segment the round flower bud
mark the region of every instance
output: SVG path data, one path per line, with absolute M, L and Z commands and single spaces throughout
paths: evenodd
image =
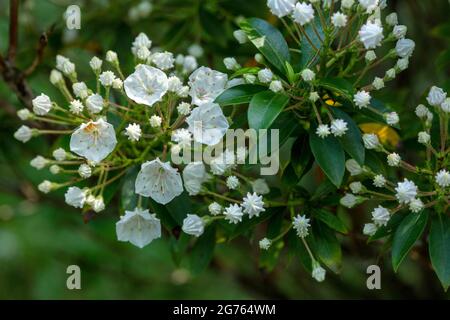
M 43 94 L 41 94 L 32 100 L 33 111 L 36 115 L 40 115 L 41 116 L 45 115 L 50 111 L 52 107 L 52 103 L 50 99 L 47 95 Z
M 104 104 L 104 102 L 102 96 L 98 94 L 91 94 L 86 100 L 86 106 L 89 111 L 90 112 L 95 114 L 101 112 L 103 108 Z
M 356 160 L 352 159 L 348 159 L 345 164 L 346 168 L 349 172 L 351 176 L 356 176 L 362 173 L 363 173 L 363 169 Z
M 237 177 L 235 176 L 229 176 L 226 181 L 226 184 L 229 189 L 233 190 L 239 187 L 240 183 Z
M 351 190 L 354 194 L 357 194 L 361 192 L 362 190 L 363 192 L 363 184 L 362 186 L 361 182 L 352 182 L 349 186 Z
M 31 119 L 33 115 L 28 109 L 27 109 L 24 108 L 17 111 L 17 116 L 23 121 Z
M 271 241 L 267 238 L 264 238 L 259 241 L 259 245 L 260 249 L 264 250 L 268 250 L 269 249 L 271 245 Z
M 445 188 L 449 186 L 450 186 L 450 174 L 447 170 L 443 169 L 436 174 L 435 179 L 436 182 L 440 187 Z
M 387 161 L 388 165 L 393 167 L 397 167 L 399 166 L 401 161 L 401 157 L 396 153 L 392 153 L 387 156 Z
M 309 82 L 313 81 L 315 78 L 315 74 L 312 70 L 308 69 L 305 69 L 301 72 L 301 76 L 304 81 Z
M 197 237 L 201 236 L 204 232 L 205 225 L 205 221 L 200 217 L 197 215 L 188 214 L 186 218 L 183 221 L 182 230 L 187 234 Z
M 62 148 L 57 148 L 59 149 L 55 149 L 52 154 L 54 158 L 58 161 L 64 161 L 66 158 L 66 151 Z
M 245 44 L 248 40 L 248 38 L 246 34 L 243 30 L 235 30 L 233 33 L 234 38 L 241 44 Z
M 77 82 L 72 85 L 73 93 L 74 91 L 75 96 L 81 99 L 84 99 L 88 97 L 89 93 L 89 91 L 85 83 L 83 82 Z
M 397 113 L 396 112 L 392 112 L 384 115 L 386 120 L 387 124 L 393 126 L 393 125 L 397 125 L 399 122 L 399 117 Z
M 274 81 L 271 81 L 269 88 L 272 91 L 276 93 L 277 92 L 279 92 L 283 90 L 283 87 L 281 81 L 277 80 L 272 80 Z
M 365 148 L 368 149 L 376 149 L 380 147 L 380 143 L 377 135 L 375 134 L 364 134 L 363 136 L 363 140 Z
M 149 120 L 151 127 L 155 128 L 160 127 L 162 122 L 162 118 L 156 115 L 152 115 Z
M 123 81 L 119 78 L 115 78 L 112 83 L 112 87 L 117 90 L 121 90 L 123 87 Z
M 386 23 L 391 26 L 392 26 L 392 27 L 397 25 L 398 23 L 398 18 L 397 13 L 394 12 L 390 14 L 386 17 Z
M 85 164 L 81 164 L 78 169 L 79 176 L 85 179 L 91 177 L 92 173 L 91 167 L 89 165 Z
M 89 64 L 93 71 L 98 73 L 101 69 L 103 61 L 97 57 L 95 56 L 90 60 Z
M 217 215 L 221 214 L 223 209 L 221 205 L 216 202 L 212 202 L 208 207 L 208 209 L 211 215 Z
M 423 131 L 418 133 L 418 142 L 425 145 L 429 144 L 431 139 L 430 135 L 426 132 Z
M 367 236 L 372 236 L 376 233 L 377 229 L 377 226 L 373 223 L 367 223 L 366 225 L 365 223 L 363 230 L 363 234 Z
M 373 185 L 376 187 L 381 188 L 385 186 L 387 181 L 383 175 L 379 174 L 380 175 L 376 175 L 373 180 Z
M 273 74 L 270 69 L 265 68 L 267 69 L 263 69 L 258 72 L 258 77 L 259 81 L 263 83 L 267 83 L 271 82 L 273 75 Z
M 182 102 L 177 106 L 177 110 L 179 114 L 184 116 L 189 115 L 191 111 L 191 107 L 189 103 L 183 102 Z
M 393 35 L 394 35 L 396 39 L 401 39 L 405 37 L 407 32 L 407 27 L 403 25 L 396 25 L 393 30 Z
M 383 79 L 378 77 L 375 77 L 375 78 L 372 84 L 375 89 L 378 90 L 379 90 L 385 87 L 385 84 Z
M 446 98 L 446 100 L 444 100 L 444 101 L 441 105 L 441 109 L 446 113 L 450 113 L 450 98 Z
M 363 91 L 359 91 L 354 95 L 354 99 L 353 100 L 356 106 L 357 106 L 361 109 L 366 107 L 369 106 L 371 99 L 371 98 L 370 94 L 366 91 L 362 90 Z
M 396 76 L 396 72 L 395 68 L 392 68 L 386 71 L 385 79 L 388 80 L 393 80 Z
M 365 55 L 365 59 L 367 62 L 371 62 L 375 60 L 377 57 L 375 51 L 371 50 L 367 51 Z
M 52 189 L 53 187 L 53 183 L 47 180 L 45 180 L 38 185 L 38 190 L 45 194 L 49 193 Z
M 321 138 L 325 138 L 326 137 L 331 133 L 330 131 L 330 127 L 326 124 L 322 124 L 318 126 L 316 130 L 316 134 Z
M 50 74 L 50 81 L 53 85 L 57 85 L 58 84 L 62 81 L 63 81 L 63 77 L 61 73 L 62 72 L 60 72 L 56 70 L 52 70 Z
M 33 132 L 32 129 L 27 126 L 23 125 L 14 133 L 15 140 L 16 139 L 24 143 L 29 141 L 32 137 L 33 136 Z
M 109 50 L 108 52 L 107 50 L 106 57 L 106 61 L 107 61 L 113 64 L 117 64 L 119 62 L 118 60 L 118 56 L 116 52 Z
M 415 112 L 417 116 L 417 117 L 421 118 L 425 118 L 426 117 L 428 112 L 429 112 L 428 108 L 421 104 L 416 107 Z
M 438 87 L 434 86 L 433 86 L 430 91 L 427 97 L 427 99 L 428 103 L 432 106 L 438 107 L 439 106 L 445 101 L 447 94 L 447 93 L 443 91 L 444 90 Z
M 43 169 L 48 163 L 49 161 L 43 157 L 39 155 L 30 161 L 30 165 L 35 168 L 39 170 Z
M 100 73 L 99 79 L 100 83 L 105 87 L 111 87 L 116 77 L 112 71 L 104 71 L 101 75 Z
M 293 17 L 294 21 L 302 26 L 311 22 L 314 18 L 314 10 L 311 4 L 303 2 L 296 4 L 293 13 Z
M 397 41 L 395 49 L 398 56 L 402 58 L 410 57 L 412 54 L 415 48 L 415 42 L 412 40 L 403 38 Z
M 237 70 L 241 67 L 234 57 L 226 57 L 228 58 L 224 58 L 223 62 L 224 62 L 225 67 L 229 70 Z
M 57 165 L 51 165 L 49 169 L 50 172 L 55 175 L 59 173 L 61 170 L 61 168 Z
M 348 208 L 352 208 L 356 205 L 358 201 L 357 196 L 356 198 L 353 194 L 347 193 L 349 194 L 345 194 L 345 196 L 340 199 L 340 204 L 345 207 Z

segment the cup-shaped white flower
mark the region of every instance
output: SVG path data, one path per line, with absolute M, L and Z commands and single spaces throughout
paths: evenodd
M 126 94 L 128 97 L 137 103 L 151 106 L 162 99 L 162 98 L 166 93 L 168 89 L 168 79 L 165 73 L 159 69 L 146 65 L 137 65 L 135 72 L 126 78 L 124 82 L 124 86 Z
M 129 242 L 138 247 L 142 248 L 152 242 L 153 240 L 161 237 L 161 225 L 160 221 L 155 214 L 150 214 L 148 210 L 143 210 L 139 208 L 136 208 L 132 211 L 125 211 L 125 215 L 116 223 L 116 233 L 119 241 Z
M 150 197 L 157 202 L 161 204 L 166 204 L 168 203 L 183 192 L 183 188 L 181 176 L 175 168 L 171 167 L 170 162 L 161 162 L 159 158 L 154 160 L 145 162 L 141 167 L 141 169 L 138 174 L 135 183 L 135 191 L 136 193 L 145 197 Z
M 206 175 L 205 165 L 201 162 L 192 162 L 187 165 L 183 171 L 183 176 L 184 186 L 187 191 L 190 195 L 195 195 L 199 193 L 201 188 L 202 183 L 205 181 Z
M 189 83 L 190 90 L 189 94 L 192 98 L 192 104 L 200 106 L 208 103 L 212 103 L 218 95 L 222 93 L 226 87 L 228 80 L 228 76 L 225 74 L 211 69 L 206 67 L 200 67 L 191 74 L 189 78 Z
M 197 215 L 188 214 L 186 218 L 183 221 L 182 230 L 187 234 L 197 237 L 201 236 L 203 234 L 205 226 L 205 222 L 202 218 Z
M 75 153 L 91 161 L 100 162 L 108 156 L 114 149 L 117 143 L 114 127 L 101 118 L 98 120 L 82 124 L 72 135 L 70 141 L 70 150 Z
M 189 126 L 188 129 L 193 135 L 194 139 L 196 142 L 208 145 L 215 145 L 220 142 L 220 141 L 225 134 L 229 126 L 228 122 L 219 105 L 214 103 L 208 103 L 194 109 L 186 120 Z

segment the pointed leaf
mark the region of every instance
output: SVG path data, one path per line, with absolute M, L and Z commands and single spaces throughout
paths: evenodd
M 254 95 L 250 102 L 248 110 L 248 122 L 250 127 L 256 130 L 269 128 L 274 121 L 289 102 L 289 97 L 285 95 L 272 92 L 273 91 L 264 91 Z
M 429 239 L 429 249 L 431 261 L 434 269 L 439 279 L 445 290 L 449 289 L 450 283 L 450 217 L 446 215 L 442 215 L 442 216 L 434 218 L 432 222 Z
M 240 104 L 249 103 L 255 94 L 267 89 L 267 87 L 259 85 L 249 84 L 242 84 L 230 88 L 226 90 L 215 99 L 215 103 L 216 103 L 222 106 L 235 105 Z

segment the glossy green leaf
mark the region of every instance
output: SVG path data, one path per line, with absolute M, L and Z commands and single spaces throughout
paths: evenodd
M 339 217 L 332 213 L 323 209 L 318 209 L 320 210 L 314 210 L 314 217 L 320 220 L 326 224 L 329 227 L 341 233 L 346 234 L 348 233 L 348 230 L 344 223 L 341 221 Z
M 201 273 L 206 269 L 210 262 L 213 256 L 216 242 L 215 236 L 216 232 L 214 225 L 206 227 L 204 234 L 198 238 L 192 250 L 189 254 L 190 267 L 193 274 L 197 275 Z
M 230 88 L 226 90 L 217 97 L 214 102 L 222 106 L 235 105 L 240 104 L 249 103 L 255 94 L 267 89 L 267 87 L 259 85 L 249 84 L 242 84 Z
M 361 131 L 357 125 L 349 115 L 343 111 L 337 108 L 332 108 L 332 111 L 336 119 L 341 119 L 347 122 L 348 131 L 342 136 L 338 138 L 344 149 L 347 153 L 361 165 L 363 165 L 365 160 L 365 149 L 363 144 Z
M 303 36 L 301 40 L 301 44 L 300 48 L 301 52 L 301 60 L 300 64 L 301 64 L 303 68 L 309 66 L 309 67 L 313 66 L 317 63 L 319 56 L 316 50 L 320 51 L 322 47 L 322 43 L 321 39 L 324 39 L 324 34 L 320 20 L 320 18 L 316 15 L 315 19 L 310 23 L 304 26 L 304 30 L 309 37 L 307 38 Z M 321 38 L 319 38 L 313 28 L 312 24 L 314 24 Z M 307 40 L 310 39 L 313 45 Z
M 446 291 L 450 285 L 450 217 L 447 215 L 442 215 L 439 217 L 435 217 L 432 222 L 429 238 L 429 249 L 431 261 L 434 269 L 441 283 Z
M 340 245 L 335 235 L 335 232 L 322 222 L 315 221 L 312 225 L 312 233 L 313 235 L 315 252 L 323 263 L 336 273 L 338 273 L 341 265 L 342 253 Z
M 317 126 L 313 126 L 310 132 L 309 137 L 310 146 L 313 154 L 317 162 L 325 174 L 336 187 L 340 187 L 345 171 L 345 156 L 344 151 L 340 143 L 335 137 L 331 136 L 321 139 L 315 132 Z
M 394 270 L 397 271 L 401 263 L 411 249 L 415 243 L 420 237 L 424 230 L 428 220 L 428 215 L 425 211 L 421 213 L 411 213 L 406 216 L 400 224 L 395 232 L 393 240 L 392 249 L 392 262 Z
M 281 32 L 264 20 L 257 18 L 251 18 L 243 21 L 240 25 L 241 29 L 245 32 L 250 40 L 269 62 L 279 70 L 282 74 L 286 74 L 285 61 L 290 62 L 289 48 Z
M 270 91 L 265 91 L 255 94 L 250 102 L 248 110 L 248 122 L 250 127 L 256 130 L 269 128 L 274 121 L 289 102 L 289 98 L 288 96 Z
M 321 80 L 320 79 L 319 86 L 320 86 L 333 92 L 338 95 L 342 96 L 349 100 L 352 100 L 353 98 L 354 93 L 354 89 L 351 83 L 346 80 L 342 78 L 326 78 Z

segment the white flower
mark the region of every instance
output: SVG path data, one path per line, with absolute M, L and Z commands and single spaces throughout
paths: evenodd
M 372 219 L 375 225 L 379 227 L 380 226 L 386 226 L 388 222 L 390 219 L 390 211 L 385 208 L 381 206 L 379 206 L 373 210 L 372 213 Z
M 171 137 L 171 141 L 173 141 L 179 144 L 181 148 L 182 147 L 187 147 L 191 145 L 192 139 L 192 135 L 189 131 L 189 130 L 182 128 L 175 130 L 172 133 Z
M 330 130 L 330 127 L 326 124 L 321 124 L 317 127 L 316 132 L 316 133 L 320 138 L 324 138 L 331 134 Z
M 139 141 L 139 140 L 142 134 L 142 132 L 141 128 L 139 124 L 134 123 L 128 125 L 125 130 L 125 135 L 129 138 L 127 139 L 134 142 Z
M 270 189 L 265 180 L 261 178 L 260 178 L 251 182 L 253 192 L 262 195 L 268 194 L 270 191 Z
M 409 67 L 409 58 L 402 58 L 397 61 L 396 66 L 400 71 L 404 71 L 405 70 Z
M 385 87 L 385 84 L 383 78 L 377 77 L 376 76 L 372 84 L 376 90 L 379 90 Z
M 345 196 L 340 199 L 340 204 L 345 207 L 350 208 L 352 208 L 357 204 L 358 200 L 359 199 L 352 194 L 348 193 L 349 194 L 345 194 Z
M 189 115 L 191 111 L 191 107 L 189 103 L 183 102 L 182 102 L 177 106 L 177 110 L 179 114 L 184 116 Z
M 309 221 L 310 223 L 310 219 L 306 218 L 306 216 L 298 215 L 296 217 L 295 215 L 293 222 L 292 221 L 293 227 L 296 231 L 297 235 L 301 238 L 305 238 L 309 234 L 308 229 L 310 226 Z
M 395 78 L 396 76 L 396 72 L 397 72 L 395 68 L 390 68 L 392 69 L 387 70 L 385 76 L 386 80 L 391 80 Z
M 116 52 L 109 50 L 108 52 L 107 50 L 106 57 L 106 61 L 111 63 L 113 64 L 117 64 L 118 62 L 118 57 Z
M 32 100 L 33 111 L 36 115 L 40 115 L 41 116 L 45 115 L 50 111 L 52 107 L 52 103 L 50 99 L 47 95 L 43 94 L 41 94 Z
M 304 2 L 300 3 L 296 3 L 293 13 L 293 18 L 295 22 L 303 26 L 303 25 L 307 24 L 313 20 L 314 18 L 314 10 L 311 4 L 308 4 Z
M 333 14 L 332 19 L 332 24 L 337 28 L 341 28 L 346 26 L 348 20 L 347 15 L 344 14 L 340 12 L 337 12 Z
M 54 158 L 58 161 L 64 161 L 66 158 L 66 151 L 62 148 L 57 148 L 59 149 L 55 149 L 52 154 Z
M 187 74 L 188 74 L 197 69 L 198 65 L 196 58 L 193 56 L 187 56 L 184 58 L 183 65 L 183 72 Z
M 25 121 L 31 118 L 32 118 L 33 115 L 32 114 L 28 109 L 24 108 L 17 111 L 17 116 L 23 121 Z
M 380 143 L 377 135 L 375 134 L 364 134 L 362 138 L 363 138 L 364 145 L 366 149 L 377 149 L 380 145 Z
M 204 52 L 203 48 L 199 45 L 194 43 L 188 49 L 188 51 L 189 55 L 193 56 L 197 58 L 201 58 L 199 57 L 203 56 Z
M 38 190 L 43 193 L 45 194 L 49 193 L 52 189 L 53 188 L 53 184 L 49 181 L 47 180 L 45 180 L 38 185 Z
M 83 111 L 84 107 L 81 101 L 76 99 L 72 101 L 71 100 L 69 107 L 70 112 L 77 115 L 81 113 Z
M 283 90 L 282 82 L 278 80 L 274 80 L 270 82 L 269 88 L 270 90 L 276 93 L 279 92 Z
M 33 131 L 28 126 L 24 125 L 22 125 L 14 134 L 15 139 L 16 139 L 24 143 L 29 141 L 32 137 L 33 135 Z
M 446 113 L 450 113 L 450 98 L 447 98 L 441 105 L 441 109 Z
M 108 156 L 114 149 L 117 143 L 114 127 L 101 118 L 99 120 L 86 123 L 79 126 L 71 136 L 70 143 L 70 150 L 75 153 L 91 161 L 100 162 Z
M 272 14 L 280 18 L 290 14 L 294 8 L 294 7 L 296 0 L 268 0 L 267 2 L 267 6 L 268 6 Z
M 342 0 L 341 3 L 341 7 L 345 9 L 350 9 L 353 5 L 355 1 L 356 0 Z
M 428 108 L 421 104 L 416 107 L 415 112 L 417 116 L 417 117 L 421 118 L 425 118 L 426 117 L 428 112 L 429 112 Z
M 102 60 L 95 56 L 89 61 L 90 66 L 94 72 L 99 72 L 101 69 L 103 61 Z
M 258 78 L 260 82 L 264 83 L 268 83 L 272 81 L 273 75 L 272 71 L 270 69 L 264 68 L 266 69 L 261 69 L 258 73 Z
M 398 200 L 400 204 L 409 203 L 416 198 L 418 190 L 417 186 L 411 181 L 407 179 L 404 179 L 403 182 L 398 183 L 396 188 L 395 189 L 396 193 L 396 197 Z
M 418 133 L 418 142 L 425 145 L 429 144 L 431 138 L 429 134 L 427 132 L 423 131 Z
M 301 72 L 301 76 L 304 81 L 309 82 L 313 81 L 315 78 L 315 74 L 312 70 L 308 69 L 305 69 Z
M 187 234 L 197 237 L 201 236 L 203 234 L 205 226 L 205 223 L 203 219 L 197 215 L 188 214 L 186 218 L 183 221 L 182 230 Z
M 412 54 L 415 48 L 415 42 L 412 40 L 403 38 L 397 41 L 396 46 L 395 48 L 398 56 L 402 58 L 410 57 Z
M 186 118 L 186 122 L 189 126 L 188 129 L 193 135 L 194 139 L 196 142 L 208 145 L 215 145 L 220 142 L 229 127 L 228 122 L 219 105 L 214 103 L 206 103 L 192 110 L 191 114 Z
M 237 224 L 237 223 L 242 221 L 243 213 L 241 207 L 237 204 L 232 204 L 227 207 L 226 207 L 224 212 L 225 218 L 225 220 L 229 221 L 229 223 Z
M 90 166 L 86 164 L 81 164 L 78 169 L 78 171 L 79 175 L 83 178 L 88 178 L 92 175 L 92 171 Z
M 313 263 L 313 267 L 312 276 L 316 281 L 321 282 L 325 280 L 326 272 L 326 270 L 320 266 L 320 264 L 315 261 Z
M 182 178 L 175 168 L 171 167 L 169 162 L 162 163 L 157 157 L 157 159 L 143 163 L 136 179 L 135 186 L 135 191 L 136 193 L 145 197 L 150 197 L 157 202 L 161 204 L 167 204 L 183 192 Z
M 160 127 L 162 123 L 162 119 L 161 117 L 156 115 L 152 115 L 149 120 L 150 124 L 151 127 L 154 128 Z
M 141 48 L 143 48 L 150 49 L 152 42 L 148 37 L 146 34 L 141 32 L 135 39 L 132 44 L 132 46 L 131 50 L 134 55 L 137 55 L 137 51 Z
M 235 30 L 233 33 L 234 38 L 238 41 L 239 44 L 245 44 L 248 40 L 248 38 L 246 34 L 243 30 Z
M 123 87 L 123 82 L 120 78 L 116 78 L 113 80 L 112 87 L 117 90 L 121 90 Z
M 385 186 L 386 184 L 386 180 L 384 176 L 380 174 L 379 174 L 375 176 L 373 180 L 373 185 L 379 188 L 381 188 Z
M 359 32 L 359 38 L 363 44 L 366 49 L 374 49 L 379 46 L 381 45 L 381 41 L 382 41 L 384 37 L 383 33 L 383 29 L 377 22 L 373 22 L 369 21 L 364 25 L 362 26 Z
M 396 39 L 401 39 L 405 37 L 407 33 L 407 27 L 403 25 L 396 25 L 393 29 L 393 35 L 394 35 Z
M 205 104 L 212 103 L 217 96 L 223 92 L 227 84 L 228 80 L 228 76 L 225 74 L 211 69 L 206 67 L 200 67 L 190 75 L 189 80 L 190 91 L 189 94 L 192 98 L 192 103 L 196 105 L 201 106 Z
M 116 223 L 116 232 L 118 240 L 127 242 L 128 241 L 137 247 L 142 248 L 152 242 L 153 240 L 161 237 L 161 225 L 160 221 L 155 214 L 150 214 L 148 210 L 143 210 L 139 208 L 136 208 L 132 211 L 125 211 L 125 215 Z
M 259 245 L 260 249 L 264 250 L 268 250 L 270 247 L 272 243 L 270 239 L 266 238 L 264 238 L 259 241 Z
M 151 106 L 162 99 L 168 89 L 168 78 L 164 72 L 156 68 L 146 65 L 141 64 L 136 67 L 135 72 L 126 78 L 124 82 L 124 86 L 126 94 L 128 97 L 137 103 Z
M 143 47 L 139 47 L 135 53 L 135 54 L 137 58 L 138 59 L 142 61 L 146 61 L 150 56 L 151 54 L 150 50 L 146 47 L 142 46 Z
M 349 186 L 352 192 L 356 194 L 360 193 L 362 191 L 363 187 L 364 186 L 360 183 L 362 182 L 351 182 Z
M 63 56 L 59 55 L 57 55 L 56 60 L 56 68 L 62 72 L 66 75 L 71 75 L 75 73 L 75 65 L 67 58 Z
M 86 200 L 86 192 L 77 187 L 69 187 L 65 194 L 65 201 L 67 204 L 76 208 L 83 208 L 84 204 Z
M 208 209 L 211 215 L 217 215 L 221 214 L 222 210 L 222 206 L 216 202 L 212 202 L 208 207 Z
M 243 76 L 245 81 L 248 83 L 252 84 L 255 83 L 257 77 L 255 75 L 251 74 L 244 74 Z
M 45 158 L 39 155 L 30 161 L 30 165 L 35 168 L 39 170 L 43 169 L 48 163 L 49 161 Z
M 316 102 L 320 97 L 317 92 L 311 92 L 309 96 L 309 100 L 313 102 Z
M 261 64 L 264 64 L 265 59 L 264 58 L 262 54 L 258 53 L 257 52 L 254 56 L 255 61 Z
M 189 195 L 196 195 L 200 192 L 202 184 L 206 179 L 206 172 L 204 164 L 201 162 L 191 162 L 184 168 L 183 172 L 183 176 L 184 186 Z
M 371 13 L 377 8 L 379 4 L 379 0 L 359 0 L 359 4 L 366 10 L 366 13 Z
M 100 197 L 95 198 L 94 202 L 93 200 L 92 209 L 97 213 L 102 211 L 106 208 L 105 207 L 104 201 L 102 196 L 98 196 Z
M 60 72 L 56 70 L 52 70 L 50 74 L 50 81 L 52 84 L 56 86 L 57 85 L 62 81 L 63 81 L 63 77 L 61 73 Z
M 244 213 L 247 213 L 251 219 L 253 216 L 259 217 L 260 213 L 265 211 L 264 204 L 262 197 L 255 193 L 251 194 L 252 193 L 247 193 L 246 197 L 243 198 L 243 202 L 242 205 Z
M 423 210 L 424 206 L 423 202 L 418 198 L 417 199 L 413 199 L 409 204 L 409 208 L 413 213 L 417 213 Z
M 240 184 L 240 183 L 237 177 L 235 176 L 229 176 L 226 181 L 226 184 L 228 188 L 232 190 L 238 188 Z
M 434 86 L 433 86 L 430 91 L 427 97 L 427 100 L 430 105 L 437 107 L 441 105 L 445 100 L 447 96 L 447 93 L 443 91 L 444 90 L 438 87 Z
M 51 165 L 49 169 L 50 172 L 55 175 L 57 174 L 61 171 L 61 167 L 60 167 L 57 165 Z
M 397 113 L 395 112 L 392 112 L 385 114 L 385 118 L 388 125 L 394 125 L 398 124 L 399 120 L 399 117 Z
M 398 18 L 397 13 L 394 12 L 390 14 L 386 17 L 386 23 L 391 26 L 392 26 L 392 27 L 397 25 L 398 23 Z
M 111 71 L 104 71 L 101 75 L 100 73 L 99 80 L 100 82 L 103 86 L 108 87 L 112 86 L 113 82 L 115 79 L 116 78 L 113 72 Z
M 77 82 L 72 85 L 73 93 L 74 91 L 75 96 L 81 99 L 85 99 L 89 94 L 88 88 L 84 82 Z
M 435 179 L 437 184 L 441 187 L 445 188 L 449 186 L 450 186 L 450 174 L 447 170 L 443 169 L 436 174 Z
M 242 68 L 241 67 L 234 57 L 227 57 L 223 60 L 225 67 L 229 70 L 236 70 L 240 68 Z
M 94 114 L 100 113 L 102 110 L 104 105 L 104 101 L 101 95 L 97 94 L 91 94 L 86 100 L 86 106 L 89 111 L 90 112 Z
M 352 159 L 348 159 L 345 164 L 346 168 L 349 172 L 351 176 L 356 176 L 362 173 L 363 171 L 363 169 L 356 160 Z
M 168 78 L 168 91 L 171 92 L 179 92 L 183 85 L 182 82 L 179 77 L 175 76 L 172 76 Z
M 167 52 L 158 52 L 153 54 L 151 58 L 151 62 L 156 65 L 159 69 L 163 70 L 167 70 L 173 68 L 175 60 L 174 61 L 173 55 L 172 53 L 165 51 Z
M 367 51 L 365 55 L 365 59 L 367 62 L 371 62 L 375 60 L 377 57 L 375 51 L 371 50 Z
M 339 137 L 345 135 L 346 132 L 348 131 L 347 122 L 341 119 L 336 119 L 332 121 L 331 126 L 331 131 L 334 136 Z
M 354 99 L 353 100 L 356 105 L 357 106 L 361 109 L 366 107 L 369 106 L 371 99 L 371 98 L 370 94 L 366 91 L 362 90 L 363 91 L 359 91 L 354 95 Z
M 387 156 L 387 161 L 388 165 L 393 167 L 397 167 L 399 166 L 401 161 L 401 157 L 396 153 L 392 153 Z
M 365 223 L 363 230 L 363 234 L 369 236 L 373 236 L 376 232 L 378 228 L 377 227 L 374 223 L 367 223 L 366 225 Z

